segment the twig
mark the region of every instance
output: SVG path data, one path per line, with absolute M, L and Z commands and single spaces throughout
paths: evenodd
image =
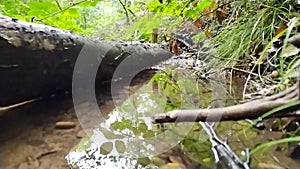
M 193 3 L 193 0 L 188 0 L 190 1 L 187 1 L 181 10 L 180 15 L 181 17 L 184 11 L 188 6 L 192 1 Z
M 50 17 L 54 16 L 58 14 L 66 11 L 71 8 L 80 4 L 86 2 L 86 0 L 83 0 L 75 3 L 71 3 L 73 4 L 63 9 L 61 7 L 59 4 L 57 4 L 60 10 L 51 14 L 52 15 L 49 15 L 41 19 L 35 19 L 35 21 L 44 22 L 42 21 Z
M 215 160 L 217 164 L 223 163 L 221 164 L 226 166 L 226 168 L 237 169 L 250 169 L 249 165 L 248 165 L 250 160 L 247 159 L 246 162 L 242 162 L 242 161 L 232 150 L 228 144 L 220 139 L 217 135 L 213 127 L 214 124 L 210 124 L 206 122 L 199 122 L 209 137 L 209 139 L 212 145 L 212 150 L 214 153 Z
M 119 0 L 119 2 L 123 8 L 125 12 L 127 23 L 129 23 L 129 17 L 127 9 L 125 5 L 126 4 L 126 0 L 125 0 L 125 4 L 121 1 L 123 0 Z

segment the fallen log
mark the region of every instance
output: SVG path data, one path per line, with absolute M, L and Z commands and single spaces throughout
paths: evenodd
M 161 123 L 184 122 L 194 122 L 205 121 L 210 122 L 223 121 L 234 120 L 255 119 L 261 117 L 265 113 L 273 109 L 290 103 L 294 103 L 293 105 L 289 106 L 285 109 L 278 111 L 270 116 L 274 117 L 300 116 L 300 111 L 292 111 L 300 109 L 300 73 L 299 71 L 296 84 L 286 90 L 275 95 L 237 105 L 226 107 L 221 108 L 203 109 L 179 110 L 174 110 L 166 113 L 158 114 L 153 117 L 153 123 Z
M 129 75 L 134 71 L 143 69 L 167 59 L 173 55 L 170 52 L 161 48 L 159 45 L 152 45 L 141 43 L 122 43 L 107 41 L 100 41 L 92 40 L 83 36 L 74 34 L 70 32 L 44 25 L 25 22 L 12 18 L 0 15 L 0 75 L 1 79 L 0 84 L 0 107 L 6 106 L 29 100 L 36 98 L 50 95 L 54 93 L 71 90 L 74 67 L 78 60 L 78 56 L 85 57 L 80 60 L 86 68 L 97 66 L 98 73 L 94 81 L 99 82 L 112 79 L 114 71 L 124 59 L 129 60 L 131 64 L 118 78 Z M 83 67 L 80 71 L 86 71 Z M 85 52 L 81 51 L 85 48 Z M 79 74 L 83 72 L 75 72 Z

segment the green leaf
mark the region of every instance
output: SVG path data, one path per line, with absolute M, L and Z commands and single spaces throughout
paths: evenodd
M 199 13 L 195 10 L 191 9 L 184 11 L 184 16 L 188 18 L 195 19 L 199 17 Z
M 107 142 L 103 144 L 102 144 L 100 148 L 100 153 L 104 155 L 106 155 L 110 153 L 112 151 L 113 147 L 113 143 L 111 142 Z
M 150 164 L 151 162 L 151 160 L 147 157 L 143 157 L 145 158 L 140 158 L 136 161 L 143 166 L 146 166 Z
M 103 0 L 88 0 L 90 1 L 86 1 L 80 4 L 80 6 L 85 7 L 91 7 L 89 6 L 94 7 L 98 4 L 98 3 L 102 1 Z
M 124 142 L 119 140 L 116 140 L 115 143 L 116 148 L 117 152 L 122 153 L 124 153 L 126 150 L 126 146 Z
M 102 127 L 100 127 L 99 130 L 101 131 L 105 138 L 110 139 L 122 139 L 125 137 L 123 135 L 117 134 L 116 134 L 112 131 Z
M 38 17 L 45 16 L 45 14 L 50 14 L 54 12 L 59 11 L 59 9 L 57 5 L 53 2 L 36 2 L 32 1 L 28 3 L 28 5 L 30 9 L 29 15 L 36 16 L 40 16 Z
M 155 132 L 151 131 L 145 131 L 147 132 L 143 132 L 143 137 L 146 138 L 150 138 L 155 136 Z
M 200 1 L 196 8 L 197 11 L 202 12 L 205 8 L 210 6 L 212 4 L 211 0 L 202 0 L 204 1 Z
M 138 129 L 142 132 L 144 132 L 148 130 L 148 128 L 146 124 L 144 123 L 140 123 L 138 127 Z
M 153 2 L 149 2 L 147 5 L 148 10 L 152 12 L 157 12 L 162 10 L 163 9 L 163 5 L 161 4 L 157 1 L 152 1 Z
M 115 122 L 111 124 L 111 127 L 116 130 L 118 130 L 116 129 L 123 131 L 121 130 L 127 129 L 131 129 L 132 127 L 131 123 L 128 119 L 124 119 L 124 118 L 120 121 L 115 121 Z

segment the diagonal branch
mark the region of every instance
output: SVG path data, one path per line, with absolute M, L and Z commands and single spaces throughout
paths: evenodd
M 254 119 L 259 117 L 265 113 L 277 107 L 299 100 L 299 95 L 300 91 L 299 86 L 300 83 L 298 79 L 296 84 L 290 88 L 280 93 L 261 99 L 252 101 L 242 104 L 222 108 L 204 109 L 178 110 L 175 110 L 162 114 L 155 115 L 153 118 L 153 122 L 156 123 L 182 122 L 208 121 L 217 121 L 250 119 Z M 295 109 L 300 107 L 300 105 L 297 104 L 289 108 L 289 112 L 284 114 L 281 112 L 275 114 L 274 116 L 278 117 L 289 116 L 295 116 L 300 114 L 297 112 L 290 112 L 290 110 Z

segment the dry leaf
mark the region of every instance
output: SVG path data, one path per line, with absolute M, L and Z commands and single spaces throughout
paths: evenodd
M 218 3 L 214 1 L 215 2 L 211 2 L 211 5 L 205 8 L 203 12 L 204 12 L 205 16 L 210 17 L 208 18 L 213 18 L 217 15 L 216 14 L 215 12 L 211 12 L 217 9 L 218 7 Z
M 180 54 L 180 49 L 178 43 L 175 41 L 173 41 L 172 46 L 172 53 L 177 54 L 175 55 Z
M 282 57 L 286 57 L 293 56 L 299 53 L 300 51 L 300 49 L 291 44 L 289 44 L 283 49 L 282 56 Z
M 170 52 L 171 52 L 177 55 L 181 53 L 181 51 L 177 42 L 175 41 L 177 40 L 174 40 L 170 41 Z
M 210 29 L 206 29 L 204 32 L 207 37 L 212 37 L 212 30 Z
M 198 29 L 202 28 L 202 27 L 204 24 L 203 20 L 200 18 L 199 18 L 193 22 L 194 26 L 198 28 Z
M 227 13 L 220 9 L 219 8 L 216 12 L 216 17 L 219 24 L 223 24 L 221 23 L 226 19 L 227 15 Z
M 274 35 L 275 36 L 282 32 L 283 31 L 289 27 L 285 24 L 283 25 L 282 25 L 277 29 L 275 30 Z

